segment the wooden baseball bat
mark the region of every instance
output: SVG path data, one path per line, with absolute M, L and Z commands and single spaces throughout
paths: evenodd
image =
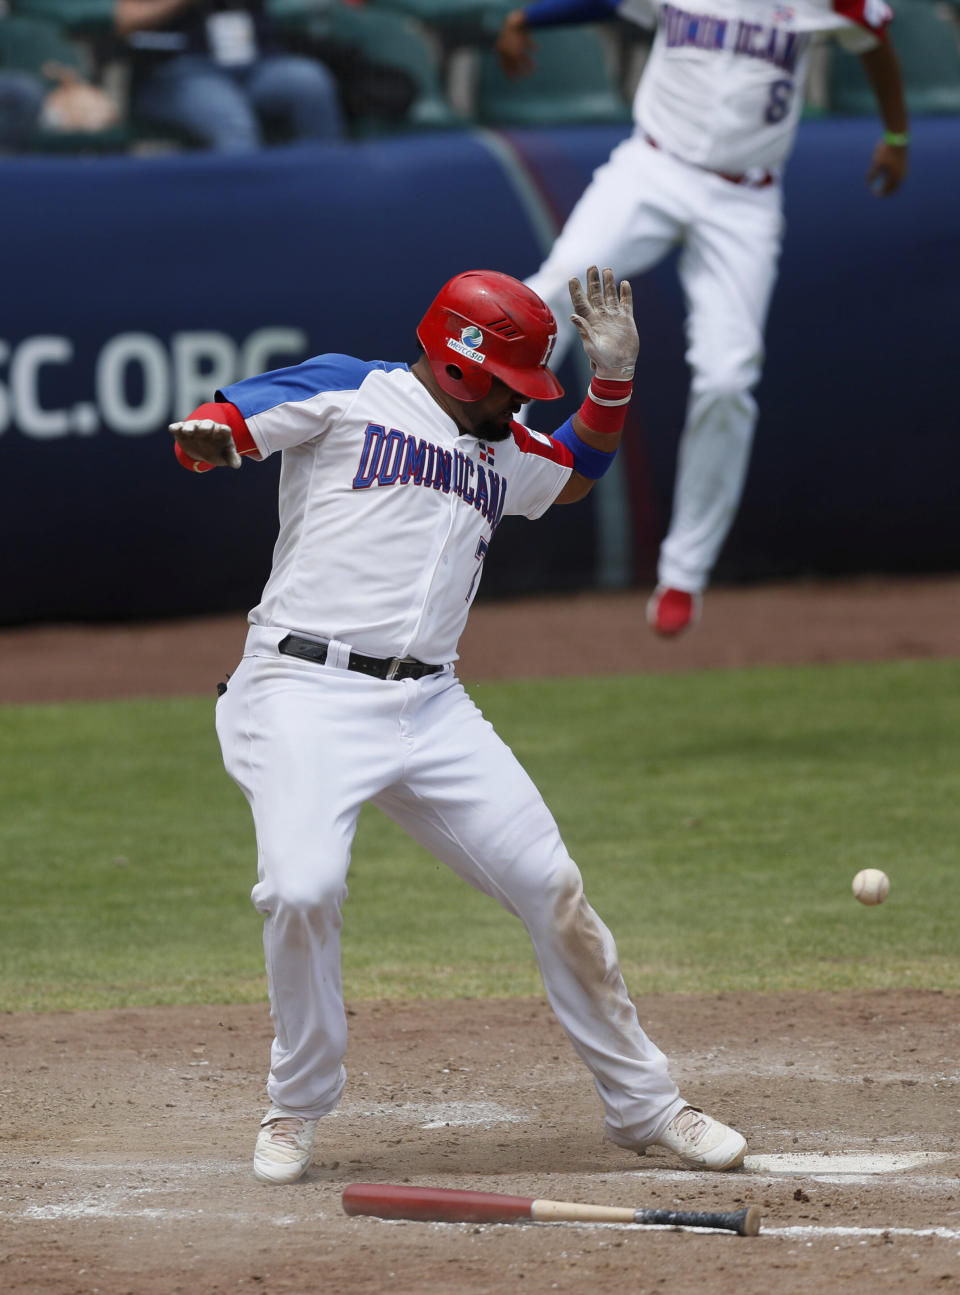
M 346 1187 L 342 1195 L 343 1209 L 347 1214 L 422 1221 L 507 1223 L 522 1220 L 542 1222 L 605 1222 L 709 1228 L 734 1232 L 748 1237 L 759 1234 L 761 1220 L 758 1208 L 754 1205 L 735 1212 L 640 1209 L 548 1200 L 477 1191 L 369 1183 L 354 1183 Z

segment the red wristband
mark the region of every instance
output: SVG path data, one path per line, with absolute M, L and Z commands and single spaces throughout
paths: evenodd
M 600 435 L 620 433 L 623 429 L 627 408 L 632 397 L 633 379 L 624 380 L 602 379 L 595 376 L 592 380 L 586 397 L 577 415 L 587 428 Z
M 228 426 L 231 431 L 238 454 L 259 459 L 261 456 L 251 433 L 239 409 L 230 402 L 203 403 L 188 416 L 188 420 L 202 420 L 206 419 Z M 191 471 L 204 472 L 211 470 L 215 465 L 191 458 L 177 443 L 175 453 L 180 464 Z

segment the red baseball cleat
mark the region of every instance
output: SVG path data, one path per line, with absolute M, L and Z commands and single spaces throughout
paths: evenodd
M 658 634 L 665 637 L 676 636 L 695 625 L 700 618 L 702 599 L 700 595 L 664 586 L 657 586 L 647 605 L 646 613 L 648 624 Z

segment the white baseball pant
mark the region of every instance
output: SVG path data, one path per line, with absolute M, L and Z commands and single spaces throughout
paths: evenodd
M 678 244 L 681 248 L 678 270 L 686 302 L 686 356 L 692 375 L 685 422 L 680 440 L 671 521 L 659 554 L 658 581 L 692 593 L 704 589 L 738 508 L 747 471 L 757 412 L 752 390 L 760 378 L 764 352 L 763 334 L 784 231 L 780 185 L 750 188 L 675 159 L 636 134 L 616 147 L 579 199 L 541 268 L 525 282 L 545 300 L 558 319 L 558 339 L 552 363 L 557 366 L 576 335 L 570 322 L 569 279 L 575 275 L 583 282 L 588 265 L 611 266 L 618 278 L 630 278 L 654 266 Z
M 217 704 L 217 728 L 226 768 L 245 794 L 253 811 L 258 847 L 258 880 L 251 897 L 264 918 L 263 937 L 274 1034 L 267 1091 L 272 1102 L 305 1118 L 318 1118 L 336 1107 L 344 1087 L 347 1030 L 341 983 L 340 928 L 353 835 L 361 805 L 371 800 L 458 875 L 521 919 L 529 934 L 550 1003 L 571 1042 L 594 1076 L 609 1130 L 619 1143 L 641 1146 L 656 1136 L 683 1105 L 662 1053 L 643 1032 L 623 981 L 613 937 L 584 897 L 580 873 L 562 843 L 558 828 L 532 781 L 465 692 L 450 668 L 421 680 L 386 681 L 281 655 L 275 647 L 285 630 L 252 627 L 241 663 Z

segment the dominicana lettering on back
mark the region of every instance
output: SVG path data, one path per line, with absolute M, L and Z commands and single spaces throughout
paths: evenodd
M 666 4 L 661 11 L 666 43 L 669 48 L 689 47 L 717 51 L 729 50 L 733 53 L 763 60 L 787 72 L 794 73 L 800 53 L 808 41 L 807 36 L 780 26 L 740 20 L 735 21 L 708 14 L 694 13 Z
M 366 428 L 357 470 L 352 483 L 353 489 L 412 484 L 446 493 L 453 493 L 490 521 L 491 530 L 495 529 L 503 515 L 507 484 L 500 474 L 478 463 L 459 451 L 444 450 L 432 443 L 394 429 L 387 431 L 384 426 L 370 423 Z

